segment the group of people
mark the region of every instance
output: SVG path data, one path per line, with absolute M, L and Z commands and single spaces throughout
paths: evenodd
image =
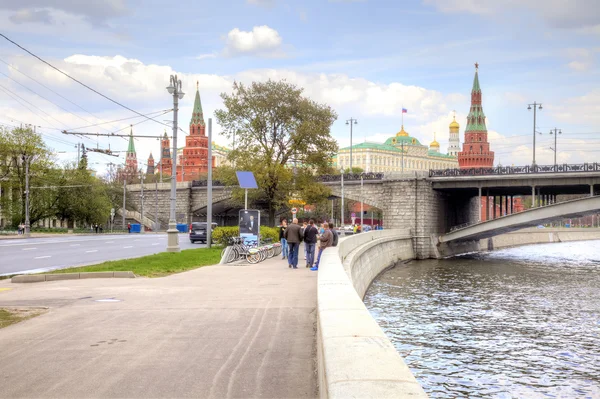
M 21 222 L 18 226 L 18 235 L 22 235 L 25 234 L 25 225 L 22 223 Z
M 304 257 L 306 261 L 306 267 L 313 271 L 318 270 L 322 252 L 328 247 L 337 246 L 338 240 L 338 235 L 332 224 L 326 222 L 317 227 L 312 219 L 300 225 L 297 218 L 294 218 L 291 224 L 288 224 L 286 219 L 282 219 L 279 228 L 279 237 L 282 247 L 282 259 L 287 259 L 288 267 L 294 269 L 298 269 L 300 243 L 304 242 Z M 318 247 L 318 252 L 315 260 L 315 252 Z

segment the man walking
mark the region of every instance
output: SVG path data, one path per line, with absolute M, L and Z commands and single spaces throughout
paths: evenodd
M 328 247 L 332 246 L 333 240 L 333 234 L 329 228 L 328 223 L 323 223 L 324 231 L 322 235 L 320 236 L 319 241 L 320 242 L 318 255 L 317 260 L 314 266 L 309 270 L 314 271 L 318 271 L 321 256 L 324 250 Z
M 289 251 L 287 241 L 285 237 L 284 238 L 284 234 L 287 228 L 287 220 L 282 218 L 281 223 L 281 224 L 279 228 L 279 239 L 282 246 L 282 259 L 287 259 L 289 254 Z
M 298 223 L 298 219 L 294 218 L 292 223 L 287 228 L 284 233 L 284 237 L 287 241 L 289 246 L 288 265 L 291 268 L 297 269 L 298 259 L 298 252 L 300 243 L 302 240 L 301 231 L 301 227 Z
M 315 248 L 317 241 L 317 235 L 318 231 L 314 224 L 314 220 L 310 219 L 308 225 L 304 230 L 304 235 L 303 233 L 304 238 L 306 257 L 306 268 L 313 266 L 315 252 Z

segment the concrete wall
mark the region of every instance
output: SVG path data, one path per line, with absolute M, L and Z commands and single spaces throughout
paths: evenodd
M 480 247 L 482 250 L 491 249 L 500 249 L 504 248 L 543 243 L 562 242 L 593 240 L 600 240 L 600 229 L 596 228 L 547 228 L 543 229 L 533 228 L 526 229 L 504 234 L 487 239 L 480 240 Z
M 365 307 L 362 297 L 373 280 L 383 271 L 397 262 L 415 257 L 410 231 L 405 229 L 376 231 L 363 233 L 340 240 L 338 247 L 328 248 L 322 256 L 318 279 L 318 329 L 317 334 L 319 391 L 322 398 L 393 398 L 406 397 L 423 398 L 427 396 L 389 340 Z

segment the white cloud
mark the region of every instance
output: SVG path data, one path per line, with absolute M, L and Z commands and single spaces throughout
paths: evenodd
M 72 15 L 82 16 L 90 21 L 94 24 L 103 24 L 111 18 L 127 15 L 129 11 L 126 4 L 126 0 L 88 0 L 84 1 L 62 0 L 22 0 L 18 1 L 10 0 L 0 0 L 0 10 L 18 11 L 13 16 L 17 18 L 38 13 L 43 11 L 48 15 L 49 10 L 53 10 L 62 11 Z
M 246 0 L 248 4 L 250 4 L 265 7 L 270 7 L 274 6 L 277 0 Z
M 254 28 L 250 31 L 242 31 L 237 28 L 232 29 L 226 36 L 226 46 L 223 53 L 227 56 L 254 55 L 268 57 L 276 57 L 284 55 L 281 48 L 282 43 L 282 39 L 278 32 L 266 25 L 252 27 Z
M 32 23 L 53 24 L 54 22 L 53 18 L 51 17 L 50 12 L 46 9 L 37 10 L 35 9 L 23 9 L 8 17 L 14 24 Z
M 566 65 L 571 69 L 578 72 L 582 72 L 591 69 L 594 63 L 595 59 L 595 54 L 600 51 L 600 49 L 596 48 L 568 48 L 563 51 L 564 57 L 572 61 Z
M 195 58 L 199 60 L 215 58 L 217 57 L 217 54 L 211 53 L 207 53 L 205 54 L 201 54 L 195 57 Z

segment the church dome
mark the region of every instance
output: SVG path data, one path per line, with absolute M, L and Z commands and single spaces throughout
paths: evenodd
M 430 143 L 430 147 L 431 149 L 435 149 L 439 150 L 440 146 L 436 139 L 436 133 L 434 133 L 434 140 Z
M 458 122 L 456 122 L 455 117 L 454 118 L 453 122 L 450 123 L 449 128 L 451 129 L 455 128 L 453 129 L 459 129 L 460 126 Z
M 404 127 L 402 124 L 401 130 L 395 135 L 398 137 L 407 137 L 409 136 L 408 131 L 407 133 L 404 129 Z

